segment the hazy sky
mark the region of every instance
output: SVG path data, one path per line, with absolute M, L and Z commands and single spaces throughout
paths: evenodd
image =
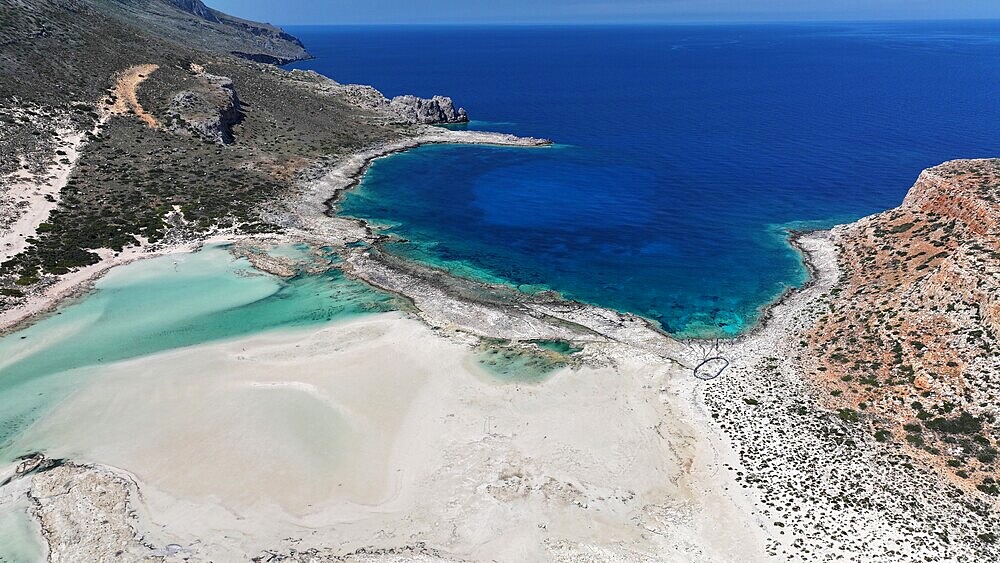
M 469 23 L 548 23 L 746 21 L 787 21 L 1000 18 L 1000 0 L 205 0 L 211 7 L 246 18 L 280 24 Z

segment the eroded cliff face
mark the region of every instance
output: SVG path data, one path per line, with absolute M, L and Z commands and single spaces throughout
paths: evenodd
M 867 425 L 878 441 L 900 443 L 908 452 L 931 463 L 963 488 L 996 497 L 1000 483 L 997 457 L 1000 393 L 1000 159 L 951 161 L 923 172 L 900 207 L 834 230 L 843 277 L 831 293 L 829 311 L 804 335 L 800 344 L 806 373 L 819 387 L 822 402 L 840 412 L 842 419 Z
M 232 80 L 228 77 L 219 76 L 207 73 L 199 65 L 192 65 L 192 72 L 195 77 L 192 88 L 176 94 L 171 101 L 168 113 L 172 129 L 191 131 L 210 141 L 222 144 L 231 144 L 236 140 L 232 128 L 245 118 Z

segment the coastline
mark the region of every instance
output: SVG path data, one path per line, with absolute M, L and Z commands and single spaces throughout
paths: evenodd
M 316 224 L 325 220 L 340 223 L 334 233 L 344 243 L 353 242 L 352 236 L 378 247 L 378 243 L 370 226 L 364 220 L 337 216 L 334 208 L 346 192 L 358 185 L 366 172 L 376 160 L 425 145 L 435 144 L 478 145 L 535 148 L 552 146 L 552 140 L 481 131 L 458 131 L 429 125 L 417 134 L 355 152 L 326 167 L 321 166 L 305 183 L 306 189 L 293 204 L 294 226 L 290 232 L 259 236 L 251 235 L 215 235 L 148 248 L 141 245 L 127 248 L 120 253 L 98 250 L 102 258 L 100 262 L 63 275 L 18 306 L 0 311 L 0 335 L 9 334 L 58 307 L 65 300 L 87 292 L 89 286 L 111 268 L 146 258 L 181 252 L 191 252 L 212 241 L 264 238 L 271 236 L 311 239 L 321 242 L 332 233 Z M 796 292 L 805 290 L 815 281 L 816 269 L 809 253 L 803 251 L 798 242 L 801 236 L 828 231 L 789 232 L 787 242 L 799 255 L 808 272 L 808 279 L 802 287 L 789 287 L 774 300 L 762 306 L 756 322 L 750 329 L 730 339 L 718 339 L 694 337 L 677 337 L 662 330 L 656 322 L 634 314 L 612 311 L 619 316 L 640 320 L 649 330 L 670 341 L 691 342 L 722 340 L 733 343 L 751 338 L 769 322 L 773 309 Z M 415 297 L 401 291 L 392 283 L 379 283 L 375 276 L 365 274 L 366 266 L 361 263 L 365 252 L 352 252 L 353 260 L 347 259 L 349 267 L 344 271 L 367 283 L 411 300 Z M 445 270 L 424 264 L 409 264 L 424 271 L 433 271 L 436 277 L 453 278 L 476 285 L 497 289 L 493 284 L 453 276 Z M 521 339 L 564 338 L 575 336 L 566 332 L 532 334 L 529 330 Z M 605 307 L 558 298 L 565 305 L 598 311 L 610 311 Z M 510 291 L 521 293 L 513 286 L 504 286 Z M 345 223 L 352 223 L 357 229 L 345 228 Z M 480 330 L 480 336 L 495 336 Z
M 797 253 L 802 264 L 806 269 L 807 277 L 804 283 L 797 287 L 788 287 L 775 299 L 761 307 L 755 323 L 750 329 L 729 340 L 734 344 L 738 344 L 754 338 L 758 332 L 766 330 L 768 326 L 774 319 L 774 311 L 798 294 L 805 292 L 820 282 L 825 275 L 832 275 L 835 271 L 839 276 L 835 263 L 832 271 L 829 265 L 823 262 L 815 248 L 809 249 L 804 241 L 821 239 L 833 245 L 833 228 L 802 231 L 789 231 L 785 241 Z M 699 339 L 684 339 L 688 340 L 701 340 Z
M 359 185 L 367 171 L 375 161 L 424 145 L 436 144 L 475 145 L 487 145 L 517 147 L 547 147 L 554 143 L 550 140 L 479 131 L 457 131 L 441 128 L 439 132 L 419 135 L 353 154 L 324 174 L 320 181 L 329 192 L 329 197 L 322 201 L 327 218 L 354 221 L 369 237 L 368 243 L 377 246 L 379 242 L 373 237 L 374 233 L 367 221 L 357 218 L 348 219 L 336 215 L 336 206 L 343 197 L 345 193 Z M 796 252 L 807 273 L 806 281 L 798 287 L 788 287 L 772 300 L 760 307 L 754 323 L 746 330 L 730 338 L 692 337 L 676 336 L 665 331 L 653 320 L 635 314 L 614 310 L 619 314 L 642 319 L 650 329 L 671 340 L 686 342 L 721 340 L 734 343 L 744 339 L 752 338 L 755 332 L 766 327 L 774 309 L 795 293 L 806 290 L 816 282 L 819 271 L 814 262 L 814 257 L 802 248 L 799 240 L 808 236 L 829 236 L 833 229 L 817 229 L 813 230 L 788 230 L 785 242 Z M 496 284 L 456 276 L 444 269 L 421 263 L 420 268 L 437 272 L 442 276 L 462 279 L 474 284 L 491 287 Z M 565 303 L 572 303 L 595 309 L 608 309 L 599 305 L 564 299 Z M 395 291 L 390 284 L 380 288 L 409 298 L 413 297 Z M 514 283 L 506 285 L 516 291 Z M 375 285 L 369 278 L 362 280 Z
M 55 310 L 65 302 L 88 293 L 95 282 L 113 268 L 126 265 L 136 261 L 172 254 L 195 252 L 205 245 L 215 242 L 230 242 L 249 237 L 242 235 L 214 234 L 200 239 L 169 243 L 152 247 L 141 245 L 126 247 L 122 252 L 115 252 L 108 249 L 95 250 L 101 257 L 101 261 L 60 276 L 37 291 L 27 295 L 25 301 L 15 307 L 0 311 L 0 336 L 5 336 L 22 329 Z
M 143 259 L 175 253 L 193 252 L 204 245 L 216 241 L 234 241 L 240 239 L 259 238 L 255 235 L 244 235 L 216 233 L 195 239 L 170 242 L 153 247 L 144 245 L 131 246 L 118 253 L 105 249 L 94 250 L 101 256 L 101 260 L 95 264 L 83 267 L 58 277 L 38 291 L 28 294 L 24 302 L 0 311 L 0 336 L 9 334 L 32 322 L 35 318 L 49 313 L 66 300 L 86 293 L 92 283 L 105 274 L 109 269 Z M 482 144 L 486 145 L 538 147 L 551 145 L 551 141 L 545 139 L 525 138 L 500 133 L 453 131 L 443 129 L 439 132 L 428 131 L 390 143 L 356 152 L 335 163 L 329 173 L 331 177 L 343 176 L 344 184 L 328 199 L 333 200 L 342 192 L 354 186 L 374 160 L 426 144 Z M 34 233 L 16 231 L 11 235 L 23 237 Z M 68 178 L 72 165 L 59 178 Z M 281 232 L 262 236 L 284 236 Z M 308 237 L 309 233 L 301 233 Z
M 409 46 L 390 32 L 347 38 L 374 47 L 341 59 L 337 71 L 390 88 L 482 93 L 479 110 L 518 116 L 507 131 L 544 123 L 549 135 L 573 137 L 585 151 L 573 157 L 547 139 L 468 130 L 467 113 L 446 96 L 387 98 L 372 86 L 341 84 L 317 72 L 273 67 L 313 56 L 281 28 L 229 17 L 194 0 L 127 6 L 89 2 L 83 9 L 32 0 L 15 13 L 9 68 L 33 70 L 8 83 L 0 145 L 13 156 L 0 166 L 0 263 L 8 263 L 0 302 L 0 561 L 77 560 L 427 563 L 510 561 L 657 563 L 684 561 L 1000 561 L 1000 438 L 997 434 L 1000 314 L 999 158 L 924 170 L 899 206 L 869 217 L 769 223 L 749 247 L 741 237 L 763 220 L 893 206 L 897 194 L 883 192 L 948 146 L 993 152 L 990 128 L 962 126 L 963 111 L 938 90 L 901 93 L 936 135 L 889 110 L 861 122 L 850 105 L 892 110 L 859 76 L 884 76 L 885 34 L 851 55 L 819 61 L 844 86 L 845 104 L 795 120 L 792 105 L 774 112 L 773 87 L 789 77 L 781 65 L 763 65 L 749 76 L 737 108 L 714 67 L 741 58 L 804 61 L 840 44 L 816 40 L 798 51 L 771 33 L 734 48 L 666 36 L 628 38 L 675 42 L 686 54 L 659 61 L 568 37 L 553 66 L 521 60 L 527 87 L 504 94 L 480 62 L 517 64 L 534 38 L 482 54 L 446 37 Z M 375 188 L 376 160 L 431 144 L 552 148 L 556 173 L 503 160 L 521 151 L 479 149 L 493 177 L 433 153 L 397 163 L 417 181 Z M 916 44 L 898 63 L 933 60 L 956 85 L 980 83 L 967 49 Z M 344 216 L 355 188 L 389 206 L 423 203 L 422 210 Z M 438 222 L 443 238 L 380 225 L 363 217 Z M 570 274 L 594 291 L 575 291 L 514 284 L 513 279 L 567 280 Z M 788 99 L 824 100 L 830 91 L 815 81 L 798 81 Z M 590 63 L 612 57 L 637 62 L 624 70 Z M 855 154 L 871 140 L 871 128 L 887 149 Z M 448 256 L 475 235 L 468 261 Z M 516 266 L 504 245 L 536 257 Z M 432 75 L 443 70 L 462 82 L 448 86 Z M 482 221 L 464 221 L 462 209 L 483 213 Z M 634 307 L 650 319 L 600 304 Z M 745 205 L 725 205 L 737 193 Z
M 874 546 L 884 557 L 913 534 L 904 506 L 918 496 L 947 514 L 956 514 L 963 506 L 945 491 L 926 493 L 933 484 L 922 470 L 882 464 L 869 451 L 863 466 L 850 450 L 828 444 L 830 433 L 854 437 L 835 415 L 817 406 L 795 356 L 794 337 L 820 314 L 827 290 L 838 280 L 837 248 L 831 231 L 795 232 L 788 237 L 809 271 L 809 280 L 770 304 L 756 327 L 738 338 L 717 343 L 668 337 L 643 319 L 594 306 L 453 279 L 441 271 L 380 257 L 374 248 L 356 248 L 349 243 L 374 237 L 363 222 L 328 215 L 330 202 L 356 184 L 373 159 L 429 142 L 446 142 L 439 134 L 402 140 L 354 154 L 303 184 L 286 232 L 278 238 L 332 246 L 345 258 L 340 268 L 350 276 L 411 300 L 415 313 L 391 313 L 314 330 L 255 336 L 160 353 L 108 366 L 114 374 L 75 396 L 50 420 L 33 430 L 66 428 L 83 434 L 62 441 L 90 446 L 51 452 L 73 461 L 14 483 L 33 492 L 33 514 L 50 546 L 84 558 L 101 556 L 104 537 L 137 553 L 184 554 L 192 561 L 242 548 L 247 558 L 344 557 L 356 553 L 417 556 L 427 561 L 455 561 L 481 557 L 484 550 L 527 549 L 550 558 L 596 552 L 606 559 L 630 560 L 677 552 L 717 561 L 830 555 L 816 531 L 836 529 L 857 552 Z M 286 379 L 245 382 L 254 394 L 286 393 L 326 401 L 340 393 L 318 391 L 323 371 L 343 362 L 323 355 L 351 349 L 365 357 L 354 368 L 393 373 L 395 352 L 372 353 L 367 343 L 379 341 L 377 334 L 357 327 L 379 325 L 382 336 L 412 330 L 410 338 L 390 337 L 389 343 L 420 341 L 406 367 L 440 345 L 452 367 L 417 406 L 390 409 L 408 412 L 405 426 L 421 429 L 392 440 L 392 455 L 357 453 L 358 460 L 391 459 L 389 496 L 375 501 L 324 504 L 320 490 L 295 488 L 298 509 L 273 504 L 292 493 L 275 484 L 266 505 L 238 508 L 241 499 L 204 501 L 205 491 L 189 491 L 185 475 L 204 459 L 228 464 L 220 446 L 193 453 L 186 441 L 170 438 L 151 459 L 135 443 L 129 425 L 111 418 L 98 428 L 69 424 L 60 417 L 81 418 L 117 394 L 122 417 L 145 404 L 147 390 L 131 376 L 189 361 L 211 376 L 190 384 L 207 385 L 220 378 L 247 377 L 247 349 L 259 357 L 280 349 Z M 581 344 L 578 366 L 566 368 L 537 385 L 483 383 L 483 374 L 469 364 L 477 342 L 495 334 L 516 341 L 552 336 Z M 645 449 L 671 460 L 643 462 L 646 493 L 636 493 L 628 470 L 608 474 L 602 445 L 552 447 L 558 419 L 579 416 L 581 406 L 612 414 L 624 452 Z M 848 521 L 830 497 L 817 496 L 796 477 L 807 466 L 832 495 L 856 486 L 855 472 L 865 472 L 865 490 L 892 510 L 852 510 Z M 481 513 L 505 520 L 529 507 L 531 521 L 514 519 L 508 531 L 529 537 L 515 546 L 492 545 L 462 523 Z M 145 435 L 190 431 L 193 402 L 158 405 L 167 412 Z M 574 511 L 596 508 L 622 522 L 596 536 L 581 532 Z M 197 250 L 202 240 L 155 251 L 139 248 L 126 257 L 108 257 L 88 280 L 120 263 L 166 253 Z M 696 378 L 690 368 L 709 351 L 724 357 L 730 365 L 709 382 Z M 473 513 L 419 503 L 421 499 L 446 497 L 460 489 Z M 170 451 L 189 462 L 174 470 L 148 464 Z M 461 403 L 466 410 L 464 427 L 428 427 L 449 419 Z M 235 420 L 256 420 L 262 409 L 242 400 Z M 375 534 L 404 516 L 408 536 Z M 448 441 L 431 450 L 466 453 L 441 456 L 414 452 L 433 444 L 430 435 Z M 570 428 L 562 439 L 575 443 L 600 433 Z M 719 521 L 745 535 L 725 540 L 715 537 Z M 471 450 L 487 456 L 471 465 L 453 465 Z M 600 537 L 627 530 L 631 539 L 611 545 Z M 233 468 L 217 487 L 232 487 L 232 477 L 255 478 Z M 205 420 L 198 427 L 224 433 L 227 422 Z M 563 524 L 553 525 L 552 500 L 560 498 Z M 436 527 L 442 517 L 459 535 L 441 536 Z M 60 540 L 80 534 L 96 539 L 76 546 Z M 231 388 L 198 394 L 231 400 Z M 788 504 L 797 508 L 793 519 L 772 512 Z M 519 428 L 527 411 L 532 414 L 534 432 Z M 72 498 L 50 494 L 74 483 Z M 468 481 L 486 484 L 469 490 L 448 479 Z M 406 391 L 402 374 L 385 385 Z M 427 481 L 417 475 L 442 473 L 451 477 Z M 431 521 L 413 520 L 411 509 L 431 516 Z M 113 507 L 94 496 L 110 490 Z M 493 144 L 508 137 L 474 135 Z M 363 402 L 337 413 L 361 413 Z M 112 519 L 84 516 L 111 510 Z M 322 370 L 301 371 L 321 360 Z M 325 531 L 307 539 L 301 530 Z M 636 522 L 647 532 L 632 537 Z M 325 506 L 318 514 L 302 507 Z M 266 261 L 254 265 L 270 272 Z M 553 481 L 570 487 L 551 489 Z M 240 529 L 236 536 L 218 531 Z
M 336 187 L 330 197 L 324 203 L 328 214 L 332 214 L 334 205 L 343 197 L 344 193 L 357 186 L 362 180 L 365 174 L 375 161 L 384 158 L 422 146 L 435 144 L 474 145 L 534 148 L 553 146 L 553 140 L 482 131 L 461 131 L 439 128 L 442 132 L 432 132 L 401 140 L 348 156 L 348 162 L 338 167 L 335 173 L 343 176 L 348 182 Z M 358 164 L 358 160 L 364 161 Z
M 606 374 L 587 387 L 587 401 L 595 401 L 594 407 L 599 410 L 627 407 L 649 402 L 647 395 L 651 388 L 671 386 L 681 374 L 676 372 L 679 366 L 667 358 L 677 352 L 677 344 L 667 336 L 653 329 L 646 320 L 586 305 L 537 296 L 518 295 L 513 302 L 504 302 L 510 295 L 472 308 L 471 313 L 467 311 L 464 325 L 449 314 L 462 306 L 454 294 L 439 290 L 438 280 L 408 286 L 408 290 L 398 287 L 399 273 L 390 267 L 380 273 L 376 267 L 387 263 L 368 262 L 362 250 L 350 250 L 345 247 L 337 249 L 347 251 L 345 271 L 364 281 L 371 283 L 377 274 L 387 275 L 388 282 L 372 284 L 412 298 L 425 308 L 430 302 L 432 314 L 428 319 L 427 309 L 421 309 L 419 331 L 427 333 L 428 342 L 437 341 L 465 354 L 469 353 L 469 321 L 486 332 L 493 326 L 505 326 L 514 331 L 509 336 L 534 339 L 540 336 L 553 336 L 575 340 L 582 339 L 577 327 L 583 327 L 586 333 L 584 351 L 580 353 L 585 371 L 598 370 Z M 687 549 L 693 549 L 694 542 L 717 546 L 730 554 L 726 557 L 713 557 L 708 559 L 728 560 L 738 552 L 737 546 L 727 546 L 723 540 L 712 539 L 711 523 L 724 514 L 734 527 L 739 527 L 745 517 L 736 515 L 746 507 L 735 512 L 730 500 L 722 491 L 734 485 L 725 474 L 706 479 L 685 472 L 669 480 L 683 484 L 684 490 L 713 491 L 705 508 L 692 512 L 687 509 L 675 514 L 676 508 L 661 508 L 667 512 L 660 516 L 646 515 L 642 519 L 655 518 L 646 525 L 647 529 L 660 530 L 657 535 L 668 529 L 687 529 L 682 535 L 690 535 L 698 530 L 698 540 L 689 540 Z M 334 187 L 332 194 L 320 200 L 321 206 L 313 206 L 311 214 L 303 219 L 305 226 L 314 221 L 337 223 L 344 219 L 326 216 L 326 203 L 356 183 L 360 177 L 374 159 L 422 144 L 446 142 L 500 144 L 512 144 L 516 146 L 543 146 L 546 142 L 538 140 L 519 140 L 511 136 L 460 132 L 450 132 L 412 138 L 352 155 L 338 165 L 320 181 L 321 187 Z M 84 504 L 93 501 L 89 495 L 103 488 L 122 489 L 114 494 L 114 498 L 131 505 L 145 498 L 169 498 L 148 484 L 143 475 L 132 472 L 131 463 L 104 465 L 101 459 L 83 457 L 80 462 L 68 464 L 65 471 L 47 471 L 38 475 L 58 490 L 67 479 L 99 484 L 96 489 L 80 488 L 78 497 L 65 500 Z M 145 258 L 176 252 L 191 252 L 202 246 L 208 239 L 174 244 L 156 249 L 133 247 L 116 256 L 104 256 L 100 263 L 61 279 L 36 297 L 32 307 L 15 309 L 6 322 L 27 322 L 59 305 L 62 300 L 86 291 L 89 283 L 116 266 Z M 670 406 L 663 412 L 658 405 L 655 411 L 643 410 L 645 419 L 652 422 L 642 426 L 643 430 L 630 430 L 627 439 L 634 442 L 630 449 L 650 440 L 666 440 L 663 444 L 668 449 L 660 455 L 677 456 L 688 448 L 692 448 L 692 463 L 701 464 L 706 453 L 697 448 L 703 429 L 692 428 L 679 419 L 675 419 Z M 76 508 L 59 503 L 49 504 L 46 509 L 39 500 L 33 513 L 46 527 L 46 541 L 59 543 L 56 538 L 62 533 L 75 533 L 72 526 L 82 526 L 86 534 L 108 526 L 119 526 L 112 534 L 114 541 L 129 541 L 129 527 L 144 529 L 140 520 L 116 517 L 112 524 L 80 519 Z M 595 472 L 592 485 L 587 485 L 583 492 L 590 498 L 585 500 L 576 496 L 580 492 L 573 492 L 569 499 L 585 507 L 602 501 L 608 493 L 596 484 L 608 479 Z M 567 389 L 576 389 L 575 393 L 583 392 L 575 381 L 581 377 L 579 373 L 566 368 L 566 375 L 553 377 L 545 386 L 558 385 Z M 285 239 L 304 239 L 311 242 L 331 241 L 307 229 L 293 229 L 281 237 Z M 491 464 L 489 471 L 497 471 L 492 478 L 501 480 L 494 487 L 509 488 L 504 468 Z M 54 510 L 77 520 L 71 525 L 57 518 L 46 523 L 44 510 Z M 365 237 L 354 237 L 359 231 L 355 223 L 354 228 L 340 233 L 346 236 L 339 239 L 342 244 Z M 568 553 L 595 548 L 582 544 L 557 546 Z M 617 394 L 608 397 L 606 386 L 611 376 L 621 387 Z M 545 447 L 534 456 L 552 455 L 552 463 L 562 464 L 566 461 Z M 511 398 L 521 396 L 520 386 L 506 388 L 502 395 Z M 764 539 L 756 530 L 748 530 L 753 545 L 761 545 Z M 450 337 L 442 338 L 441 334 L 427 329 L 448 325 Z M 94 510 L 112 510 L 113 507 L 95 501 L 90 504 Z M 656 482 L 662 478 L 660 470 L 650 472 L 646 478 Z M 429 287 L 432 300 L 421 302 L 417 293 L 424 293 Z M 562 410 L 547 408 L 541 412 L 565 412 L 568 416 L 571 409 L 568 403 Z M 124 363 L 128 365 L 144 361 L 156 362 L 159 355 Z M 671 404 L 673 400 L 661 394 L 661 399 L 649 404 Z M 676 545 L 656 541 L 663 550 L 677 549 Z M 660 366 L 654 373 L 652 381 L 646 373 L 648 366 Z M 391 324 L 415 323 L 404 315 Z M 493 430 L 487 433 L 487 440 L 498 440 L 498 434 Z M 38 484 L 43 489 L 37 498 L 45 498 L 48 485 Z M 572 483 L 579 477 L 574 469 L 567 477 Z M 632 397 L 624 404 L 618 402 L 618 395 Z M 583 435 L 573 433 L 565 439 L 584 439 Z M 622 412 L 622 420 L 629 420 L 631 410 Z M 632 494 L 623 488 L 617 495 L 627 497 Z M 688 502 L 701 503 L 701 497 L 689 497 Z M 664 412 L 671 413 L 671 423 L 663 420 Z M 80 549 L 100 548 L 93 543 L 88 543 Z M 551 425 L 541 425 L 542 430 L 549 426 L 548 435 L 556 431 Z M 631 552 L 605 551 L 610 556 Z M 484 438 L 471 436 L 464 438 L 476 442 Z M 542 473 L 532 479 L 551 479 Z M 541 388 L 529 396 L 543 396 Z M 519 319 L 520 325 L 511 325 L 511 318 Z M 530 491 L 542 484 L 526 485 Z M 320 195 L 320 191 L 315 187 L 310 193 Z M 533 471 L 551 471 L 543 467 L 539 467 Z M 396 457 L 401 460 L 408 456 L 400 454 Z M 174 520 L 174 524 L 182 528 L 181 522 Z M 74 452 L 64 452 L 76 459 Z M 503 496 L 503 503 L 513 500 Z M 585 492 L 592 487 L 599 487 L 591 492 Z M 623 373 L 629 373 L 628 377 L 621 379 Z M 72 412 L 61 408 L 60 413 Z M 229 236 L 226 240 L 241 238 Z M 397 549 L 397 543 L 388 548 Z M 184 354 L 188 352 L 179 351 L 173 353 Z M 276 543 L 281 539 L 274 535 Z M 647 436 L 647 431 L 656 433 Z M 110 392 L 100 395 L 108 397 Z
M 548 295 L 532 295 L 449 276 L 446 272 L 378 255 L 377 241 L 364 222 L 330 215 L 330 205 L 357 182 L 374 159 L 430 142 L 451 142 L 456 136 L 435 134 L 403 140 L 352 154 L 301 185 L 301 197 L 292 202 L 287 231 L 277 238 L 331 246 L 345 259 L 339 266 L 347 275 L 409 299 L 415 310 L 335 325 L 310 333 L 267 334 L 167 352 L 112 365 L 121 382 L 79 394 L 60 409 L 58 416 L 83 418 L 109 396 L 134 409 L 146 400 L 126 393 L 124 373 L 155 371 L 167 356 L 203 366 L 230 362 L 233 376 L 246 376 L 245 351 L 281 348 L 287 372 L 295 374 L 329 350 L 354 349 L 378 336 L 357 326 L 380 323 L 382 335 L 410 329 L 427 350 L 447 346 L 453 367 L 421 407 L 408 407 L 407 424 L 424 430 L 395 439 L 391 458 L 411 481 L 393 481 L 392 494 L 374 504 L 378 517 L 352 503 L 327 505 L 321 514 L 295 515 L 271 505 L 236 510 L 217 499 L 208 504 L 183 479 L 152 467 L 112 418 L 98 431 L 68 441 L 84 444 L 103 435 L 120 448 L 52 452 L 74 459 L 58 471 L 44 471 L 18 487 L 41 486 L 33 514 L 42 524 L 48 541 L 116 526 L 110 536 L 138 552 L 183 549 L 190 556 L 227 552 L 244 544 L 265 557 L 342 556 L 346 553 L 417 554 L 428 561 L 458 561 L 483 554 L 479 549 L 499 549 L 460 525 L 472 516 L 440 505 L 429 512 L 453 522 L 462 539 L 441 536 L 431 527 L 407 538 L 391 534 L 363 543 L 402 510 L 422 498 L 448 497 L 433 487 L 459 490 L 447 479 L 425 490 L 406 460 L 420 459 L 427 474 L 439 473 L 441 458 L 413 453 L 438 434 L 450 444 L 432 449 L 490 454 L 474 466 L 445 465 L 450 476 L 476 474 L 485 488 L 461 489 L 471 503 L 502 519 L 510 517 L 512 502 L 534 505 L 532 518 L 551 518 L 546 506 L 558 497 L 574 510 L 597 506 L 647 530 L 627 548 L 582 536 L 573 515 L 563 525 L 544 528 L 518 520 L 512 529 L 534 538 L 518 546 L 570 557 L 583 552 L 630 560 L 681 549 L 707 560 L 759 559 L 803 553 L 795 540 L 829 528 L 856 538 L 854 549 L 869 541 L 887 554 L 912 530 L 904 520 L 883 518 L 883 511 L 855 510 L 848 524 L 825 496 L 818 499 L 797 478 L 804 459 L 827 468 L 816 475 L 830 492 L 852 486 L 856 479 L 836 468 L 859 470 L 847 451 L 827 443 L 830 432 L 849 433 L 835 415 L 813 404 L 810 388 L 794 358 L 794 336 L 821 312 L 825 294 L 838 278 L 837 247 L 831 231 L 793 232 L 788 238 L 807 268 L 809 279 L 767 306 L 754 328 L 737 338 L 713 344 L 730 365 L 711 381 L 698 380 L 690 369 L 713 343 L 695 339 L 677 340 L 657 330 L 645 319 Z M 665 476 L 662 462 L 649 461 L 642 478 L 671 482 L 673 493 L 652 487 L 641 497 L 644 507 L 621 509 L 599 503 L 634 493 L 625 480 L 616 494 L 597 484 L 609 482 L 605 467 L 566 459 L 587 459 L 602 447 L 555 448 L 543 441 L 556 431 L 558 418 L 578 417 L 582 405 L 638 426 L 615 439 L 632 444 L 622 451 L 654 445 L 680 472 Z M 476 343 L 498 335 L 513 342 L 551 336 L 581 344 L 577 366 L 564 369 L 538 385 L 490 383 L 498 403 L 483 404 L 482 374 L 468 365 Z M 886 496 L 886 475 L 911 480 L 900 499 L 879 497 L 886 503 L 903 503 L 931 485 L 918 470 L 881 465 L 870 457 L 866 489 Z M 311 400 L 338 395 L 316 392 L 318 383 L 295 375 L 284 381 L 248 381 L 255 393 L 305 393 Z M 137 248 L 129 255 L 105 258 L 89 280 L 122 263 L 166 253 L 194 251 L 206 241 L 195 241 L 156 250 Z M 109 488 L 133 513 L 110 524 L 84 519 L 79 510 L 118 510 L 91 497 Z M 353 525 L 332 533 L 341 547 L 331 547 L 326 536 L 292 540 L 303 528 L 315 530 L 345 518 L 335 511 L 346 510 Z M 518 414 L 533 401 L 553 401 L 537 411 L 552 417 L 535 420 L 544 435 L 518 428 Z M 160 432 L 192 419 L 190 404 L 164 404 Z M 425 427 L 452 416 L 459 403 L 469 409 L 464 431 Z M 792 502 L 810 520 L 775 518 L 775 503 Z M 744 531 L 740 546 L 715 537 L 719 522 Z M 96 484 L 66 500 L 47 493 L 73 482 Z M 544 142 L 476 133 L 473 140 L 494 144 L 507 140 L 534 147 Z M 368 352 L 356 366 L 369 371 L 391 352 Z M 298 490 L 300 502 L 323 504 L 320 493 Z M 78 547 L 87 555 L 101 555 L 100 539 Z M 254 531 L 224 539 L 214 531 L 235 528 Z M 512 417 L 502 432 L 494 429 L 499 412 Z M 223 421 L 203 421 L 198 428 L 222 431 Z M 926 497 L 936 504 L 952 502 L 944 492 Z M 587 435 L 567 430 L 566 441 L 587 440 Z M 548 489 L 550 480 L 569 483 L 570 489 Z M 74 424 L 50 422 L 38 428 L 73 428 Z M 439 404 L 447 387 L 456 403 Z M 81 281 L 67 280 L 67 288 L 82 291 Z M 359 240 L 376 243 L 366 249 L 350 244 Z M 337 412 L 362 413 L 361 404 Z M 220 452 L 196 454 L 192 459 L 208 459 Z M 488 416 L 482 432 L 467 432 L 478 425 Z M 154 532 L 150 520 L 170 529 Z M 814 555 L 829 553 L 813 542 Z M 274 270 L 264 261 L 254 265 L 266 271 Z M 765 415 L 756 405 L 774 405 Z M 271 234 L 255 244 L 276 242 Z M 296 351 L 304 338 L 314 343 Z M 508 453 L 496 460 L 500 445 Z M 340 365 L 330 357 L 322 365 Z
M 426 561 L 503 559 L 558 560 L 587 553 L 620 560 L 697 557 L 705 561 L 759 560 L 765 538 L 754 528 L 745 528 L 731 475 L 698 471 L 714 454 L 703 447 L 702 428 L 686 419 L 673 391 L 682 376 L 652 355 L 619 344 L 616 364 L 563 369 L 539 386 L 502 383 L 480 371 L 465 343 L 437 334 L 421 322 L 395 311 L 312 328 L 266 333 L 170 351 L 106 366 L 101 375 L 23 437 L 26 444 L 51 443 L 50 456 L 73 460 L 13 483 L 28 488 L 48 543 L 61 558 L 100 558 L 109 543 L 130 553 L 156 553 L 172 549 L 196 561 L 223 558 L 225 554 L 341 557 L 360 549 L 372 554 L 411 549 L 417 540 L 434 553 Z M 304 413 L 325 420 L 306 441 L 292 422 Z M 256 452 L 252 470 L 246 469 L 246 451 Z M 181 464 L 162 464 L 163 457 L 188 460 Z M 609 459 L 603 453 L 607 448 L 624 453 Z M 584 412 L 604 412 L 610 416 L 580 416 Z M 713 533 L 721 522 L 731 533 Z

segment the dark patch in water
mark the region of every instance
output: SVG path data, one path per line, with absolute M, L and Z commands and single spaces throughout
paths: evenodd
M 568 342 L 560 340 L 547 340 L 527 341 L 535 346 L 529 346 L 503 339 L 484 339 L 478 350 L 479 354 L 478 363 L 488 372 L 500 380 L 519 383 L 535 383 L 543 381 L 554 372 L 571 364 L 568 355 L 580 350 L 572 347 Z

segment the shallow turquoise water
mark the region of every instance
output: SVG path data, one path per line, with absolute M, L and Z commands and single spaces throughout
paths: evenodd
M 534 350 L 511 346 L 501 343 L 483 346 L 478 350 L 477 363 L 486 373 L 503 383 L 521 384 L 541 383 L 558 370 L 567 366 L 569 355 L 579 350 L 567 342 L 559 341 L 534 341 L 538 348 Z
M 186 346 L 273 329 L 322 323 L 368 312 L 390 310 L 395 304 L 393 297 L 346 278 L 336 269 L 320 275 L 302 275 L 286 281 L 254 270 L 246 260 L 233 258 L 224 247 L 214 246 L 195 253 L 144 260 L 113 270 L 97 282 L 95 291 L 22 331 L 0 338 L 0 449 L 37 417 L 82 383 L 86 370 L 74 370 Z M 297 249 L 283 249 L 284 256 L 294 256 Z
M 40 542 L 36 526 L 26 512 L 27 504 L 26 501 L 17 506 L 11 506 L 10 510 L 0 511 L 0 563 L 23 563 L 39 561 L 44 561 L 44 550 Z

